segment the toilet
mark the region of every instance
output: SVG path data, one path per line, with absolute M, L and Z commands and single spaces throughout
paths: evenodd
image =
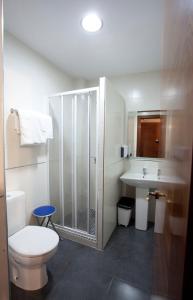
M 40 289 L 47 284 L 48 280 L 46 265 L 48 261 L 55 253 L 57 249 L 59 241 L 59 238 L 56 232 L 48 228 L 37 226 L 26 226 L 26 207 L 25 193 L 22 191 L 11 191 L 13 192 L 8 192 L 6 197 L 7 203 L 8 232 L 8 247 L 9 253 L 10 275 L 10 279 L 12 283 L 22 289 L 31 291 Z

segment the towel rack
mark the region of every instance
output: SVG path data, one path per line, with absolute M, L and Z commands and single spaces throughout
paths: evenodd
M 14 120 L 15 126 L 14 124 L 14 129 L 17 133 L 18 134 L 22 133 L 20 132 L 19 119 L 19 115 L 18 110 L 12 108 L 11 107 L 10 112 L 12 115 L 15 114 L 15 119 Z

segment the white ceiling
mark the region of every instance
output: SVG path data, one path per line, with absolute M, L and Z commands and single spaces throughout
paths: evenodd
M 37 51 L 63 70 L 70 75 L 87 79 L 94 79 L 100 76 L 115 76 L 155 70 L 159 70 L 161 66 L 161 41 L 163 26 L 163 4 L 164 0 L 4 0 L 5 24 L 5 28 L 29 46 Z M 103 18 L 103 27 L 101 31 L 97 33 L 85 33 L 79 24 L 85 13 L 95 11 Z

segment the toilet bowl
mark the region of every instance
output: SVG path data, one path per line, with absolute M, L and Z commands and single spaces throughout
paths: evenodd
M 48 228 L 37 226 L 25 226 L 25 193 L 21 191 L 16 191 L 8 193 L 7 198 L 8 231 L 9 236 L 8 241 L 9 260 L 10 268 L 10 280 L 17 286 L 25 290 L 36 290 L 40 289 L 47 284 L 48 280 L 46 265 L 48 261 L 55 253 L 57 249 L 59 241 L 58 235 L 52 230 Z

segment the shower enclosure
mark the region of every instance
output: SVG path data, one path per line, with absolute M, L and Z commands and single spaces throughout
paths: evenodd
M 103 249 L 107 243 L 117 225 L 117 203 L 121 194 L 121 186 L 120 177 L 124 170 L 124 160 L 121 156 L 120 147 L 124 142 L 125 106 L 123 98 L 114 88 L 109 80 L 104 77 L 99 79 L 99 87 L 78 90 L 56 94 L 49 98 L 49 112 L 53 119 L 54 135 L 54 139 L 49 142 L 49 175 L 50 203 L 56 206 L 57 212 L 54 217 L 54 223 L 63 236 L 76 241 L 99 249 Z
M 98 95 L 99 89 L 97 87 L 93 88 L 72 91 L 59 94 L 49 97 L 49 112 L 53 120 L 54 134 L 54 138 L 49 145 L 49 172 L 50 202 L 57 207 L 57 212 L 54 218 L 54 222 L 63 233 L 84 237 L 94 241 L 96 240 L 97 220 L 97 199 L 96 195 L 97 179 L 96 173 L 97 169 L 97 111 Z

